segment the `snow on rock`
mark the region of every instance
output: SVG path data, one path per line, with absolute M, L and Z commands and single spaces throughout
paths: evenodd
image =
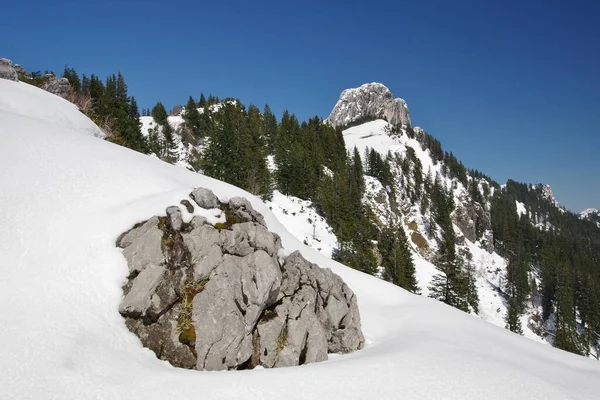
M 4 79 L 14 81 L 18 81 L 18 74 L 15 68 L 14 68 L 11 60 L 4 58 L 0 58 L 0 79 Z
M 600 228 L 600 210 L 593 208 L 589 208 L 584 210 L 580 213 L 580 218 L 582 219 L 586 219 L 591 221 L 595 221 L 599 228 Z
M 342 92 L 336 105 L 327 119 L 328 122 L 335 127 L 346 125 L 355 121 L 367 118 L 384 118 L 394 125 L 410 125 L 410 115 L 406 102 L 402 99 L 398 98 L 394 99 L 392 93 L 387 87 L 380 83 L 370 83 L 362 85 L 358 88 L 347 89 Z
M 534 185 L 534 187 L 540 190 L 543 198 L 549 201 L 554 205 L 563 213 L 565 213 L 566 209 L 558 202 L 553 193 L 551 186 L 547 184 L 537 184 L 539 185 Z
M 386 282 L 342 266 L 299 242 L 259 198 L 232 186 L 81 133 L 88 133 L 89 123 L 76 125 L 82 115 L 73 107 L 66 107 L 61 98 L 22 84 L 0 81 L 0 148 L 9 149 L 0 159 L 0 303 L 3 309 L 0 330 L 0 379 L 3 399 L 190 399 L 200 397 L 208 399 L 296 399 L 321 398 L 345 400 L 373 398 L 434 399 L 593 399 L 598 397 L 597 378 L 600 373 L 600 363 L 531 341 L 426 297 L 416 296 Z M 300 367 L 264 370 L 217 372 L 184 371 L 161 361 L 128 331 L 118 309 L 123 296 L 121 287 L 128 275 L 127 261 L 114 243 L 118 236 L 134 224 L 161 213 L 171 204 L 176 204 L 196 187 L 211 188 L 220 199 L 243 196 L 263 215 L 269 230 L 279 234 L 287 251 L 299 250 L 306 259 L 338 274 L 357 296 L 366 343 L 363 351 Z M 48 109 L 63 110 L 60 118 L 53 118 Z

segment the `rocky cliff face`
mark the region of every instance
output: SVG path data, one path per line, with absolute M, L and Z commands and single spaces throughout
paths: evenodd
M 18 76 L 17 72 L 13 66 L 12 61 L 8 59 L 4 58 L 0 58 L 0 79 L 6 79 L 14 81 L 18 81 Z
M 221 215 L 223 221 L 212 226 L 204 217 L 196 216 L 188 223 L 183 222 L 181 209 L 177 206 L 167 207 L 166 216 L 155 216 L 122 235 L 117 242 L 128 262 L 130 274 L 124 289 L 125 295 L 119 309 L 129 329 L 139 337 L 144 345 L 154 351 L 158 357 L 178 367 L 203 370 L 246 369 L 261 365 L 268 368 L 298 365 L 327 360 L 327 353 L 346 353 L 361 349 L 364 343 L 356 297 L 340 277 L 307 261 L 297 252 L 285 257 L 279 237 L 267 230 L 263 219 L 244 198 L 233 198 L 227 203 L 221 203 L 210 190 L 199 188 L 190 194 L 196 206 L 186 199 L 180 203 L 190 213 L 199 207 Z
M 341 94 L 338 101 L 327 120 L 334 127 L 347 125 L 353 122 L 367 119 L 382 118 L 394 125 L 410 125 L 410 115 L 406 102 L 402 99 L 398 98 L 394 99 L 392 93 L 387 87 L 380 83 L 369 83 L 356 88 L 344 90 Z

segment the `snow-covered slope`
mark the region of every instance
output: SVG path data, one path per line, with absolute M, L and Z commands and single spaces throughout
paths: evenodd
M 388 196 L 377 179 L 366 176 L 366 202 L 384 226 L 390 223 L 400 224 L 404 227 L 412 248 L 418 284 L 424 297 L 429 294 L 428 288 L 434 275 L 440 273 L 432 263 L 438 246 L 436 237 L 430 237 L 427 233 L 430 220 L 429 212 L 424 216 L 420 206 L 407 199 L 402 189 L 415 184 L 398 168 L 392 171 L 395 175 L 401 211 L 393 212 Z M 410 147 L 421 164 L 423 173 L 439 177 L 445 187 L 452 188 L 454 203 L 459 207 L 464 207 L 468 200 L 468 193 L 463 184 L 443 174 L 444 164 L 434 161 L 429 151 L 424 148 L 418 140 L 409 137 L 404 130 L 394 133 L 392 125 L 383 120 L 376 120 L 352 127 L 343 132 L 347 150 L 351 151 L 356 147 L 362 155 L 366 149 L 373 149 L 384 156 L 389 153 L 405 157 Z M 489 247 L 481 241 L 472 241 L 463 237 L 463 244 L 456 247 L 463 250 L 461 254 L 470 253 L 476 272 L 476 287 L 480 299 L 478 317 L 504 329 L 505 325 L 504 317 L 507 311 L 507 304 L 502 295 L 502 287 L 507 265 L 506 260 L 496 253 L 488 251 Z M 536 310 L 528 310 L 522 318 L 522 324 L 524 336 L 539 342 L 547 343 L 529 328 L 529 319 Z M 524 204 L 517 201 L 516 207 L 520 216 L 528 213 Z M 465 236 L 460 228 L 454 225 L 457 236 Z M 426 250 L 418 244 L 419 240 L 425 243 Z
M 82 113 L 78 111 L 77 107 L 72 103 L 60 97 L 27 84 L 0 79 L 0 109 L 7 113 L 11 113 L 35 119 L 60 126 L 67 127 L 101 138 L 106 136 L 93 122 Z
M 73 125 L 81 117 L 75 109 L 56 118 L 45 111 L 61 99 L 50 97 L 40 90 L 31 94 L 42 108 L 27 107 L 27 112 L 15 113 L 30 88 L 23 83 L 1 83 L 0 90 L 9 87 L 14 96 L 3 96 L 0 108 L 0 149 L 11 149 L 0 157 L 0 297 L 2 323 L 0 327 L 0 386 L 3 399 L 304 399 L 311 398 L 344 399 L 550 399 L 593 399 L 598 397 L 597 379 L 600 373 L 600 363 L 535 343 L 432 300 L 410 294 L 399 288 L 336 263 L 296 240 L 263 202 L 242 190 L 90 136 L 85 129 Z M 126 261 L 115 245 L 115 238 L 134 223 L 160 212 L 198 186 L 209 187 L 222 198 L 238 195 L 247 196 L 255 208 L 263 214 L 270 229 L 281 235 L 284 246 L 290 250 L 299 249 L 306 258 L 338 273 L 357 295 L 367 344 L 364 350 L 321 363 L 291 368 L 222 372 L 202 372 L 176 369 L 158 359 L 127 330 L 118 308 L 127 271 Z

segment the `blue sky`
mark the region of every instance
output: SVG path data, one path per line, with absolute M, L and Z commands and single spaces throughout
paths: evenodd
M 141 107 L 151 107 L 158 99 L 170 107 L 202 92 L 241 98 L 244 103 L 269 104 L 279 115 L 286 107 L 303 119 L 313 115 L 327 116 L 343 89 L 374 81 L 385 83 L 396 96 L 407 100 L 414 124 L 422 126 L 469 167 L 479 169 L 502 183 L 510 178 L 520 181 L 551 183 L 558 200 L 573 211 L 600 206 L 600 1 L 399 0 L 395 1 L 227 1 L 53 1 L 30 0 L 26 3 L 5 3 L 0 20 L 1 54 L 31 70 L 53 69 L 59 73 L 67 63 L 81 73 L 101 75 L 120 70 Z

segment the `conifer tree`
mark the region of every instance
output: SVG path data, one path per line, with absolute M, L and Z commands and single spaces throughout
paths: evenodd
M 76 93 L 82 92 L 81 91 L 81 82 L 79 77 L 75 69 L 65 66 L 63 73 L 63 77 L 67 79 L 71 85 L 72 90 Z
M 419 290 L 415 274 L 415 268 L 406 236 L 402 228 L 385 227 L 381 231 L 378 243 L 378 247 L 382 259 L 381 264 L 383 268 L 383 278 L 413 293 L 418 293 Z
M 172 163 L 176 161 L 176 157 L 175 153 L 176 145 L 173 135 L 173 130 L 168 121 L 168 115 L 166 109 L 162 103 L 158 102 L 153 108 L 151 112 L 153 119 L 158 126 L 155 129 L 156 137 L 151 138 L 151 141 L 158 139 L 160 150 L 157 156 L 167 162 Z
M 186 104 L 184 113 L 183 113 L 182 117 L 184 121 L 184 128 L 188 134 L 192 136 L 195 140 L 201 140 L 204 138 L 205 132 L 203 132 L 202 120 L 201 115 L 196 107 L 196 103 L 192 97 L 190 96 Z
M 520 306 L 516 298 L 511 296 L 508 302 L 507 313 L 505 316 L 506 329 L 508 329 L 513 332 L 522 335 L 523 333 L 520 318 Z

